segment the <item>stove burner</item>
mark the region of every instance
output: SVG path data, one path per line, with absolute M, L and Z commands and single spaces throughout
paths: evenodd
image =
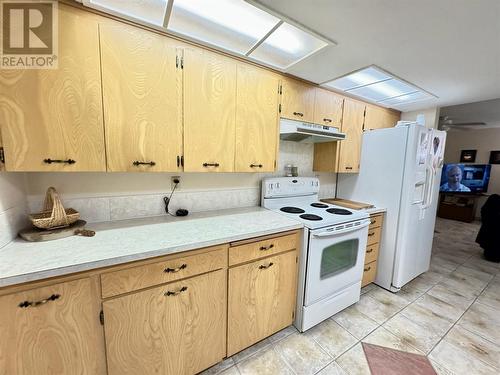
M 300 215 L 299 217 L 306 220 L 317 221 L 323 220 L 323 218 L 317 215 L 311 214 L 302 214 L 304 215 Z
M 327 209 L 326 211 L 332 214 L 343 215 L 352 215 L 352 212 L 348 210 L 344 209 L 334 208 L 329 208 L 331 209 Z
M 317 208 L 328 208 L 328 205 L 321 203 L 312 203 L 310 206 Z
M 302 214 L 306 212 L 302 209 L 295 207 L 283 207 L 279 209 L 281 210 L 280 211 L 288 213 L 298 214 Z

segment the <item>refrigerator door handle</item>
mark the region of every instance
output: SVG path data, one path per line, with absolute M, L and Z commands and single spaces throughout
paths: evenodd
M 428 165 L 426 168 L 426 173 L 428 173 L 429 179 L 428 177 L 425 196 L 424 202 L 425 202 L 422 207 L 423 209 L 427 209 L 432 205 L 433 197 L 433 189 L 435 172 L 432 166 Z

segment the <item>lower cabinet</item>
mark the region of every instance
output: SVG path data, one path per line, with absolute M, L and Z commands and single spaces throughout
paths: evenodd
M 69 375 L 73 374 L 104 375 L 106 370 L 102 329 L 99 323 L 99 303 L 97 288 L 90 278 L 78 280 L 6 295 L 0 297 L 0 375 Z
M 362 283 L 362 287 L 363 287 L 375 281 L 377 270 L 377 263 L 379 251 L 384 215 L 382 212 L 377 214 L 371 214 L 370 217 L 371 222 L 369 227 L 366 251 L 365 258 L 365 263 L 363 273 Z
M 222 360 L 226 353 L 226 270 L 219 270 L 199 276 L 116 298 L 103 303 L 108 369 L 108 375 L 139 374 L 159 374 L 166 375 L 195 374 Z
M 230 356 L 286 327 L 292 324 L 294 317 L 296 294 L 297 255 L 295 250 L 278 255 L 262 259 L 229 269 L 228 290 L 228 346 L 227 355 Z

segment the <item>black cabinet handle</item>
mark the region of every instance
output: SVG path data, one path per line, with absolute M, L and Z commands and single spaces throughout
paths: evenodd
M 326 118 L 325 118 L 322 120 L 325 122 L 327 122 L 331 123 L 332 121 L 332 119 Z
M 371 270 L 371 266 L 370 266 L 366 268 L 364 268 L 364 272 L 367 272 Z
M 269 246 L 261 246 L 260 249 L 262 251 L 264 251 L 272 249 L 274 246 L 274 244 L 270 244 Z
M 168 268 L 164 269 L 164 272 L 167 273 L 176 273 L 186 268 L 187 268 L 187 264 L 182 264 L 182 265 L 176 268 Z
M 58 163 L 71 164 L 69 165 L 77 163 L 76 162 L 75 160 L 71 159 L 64 160 L 58 159 L 54 159 L 48 158 L 43 160 L 46 164 Z
M 219 167 L 220 164 L 218 163 L 203 163 L 203 167 Z
M 372 233 L 368 233 L 369 238 L 370 237 L 376 234 L 374 233 L 376 232 L 370 232 Z
M 260 264 L 259 269 L 267 269 L 271 267 L 271 266 L 275 263 L 271 262 L 266 266 L 267 265 L 261 265 Z
M 293 114 L 297 116 L 302 117 L 304 116 L 304 114 L 300 112 L 293 112 Z
M 180 156 L 177 156 L 177 167 L 180 167 Z
M 186 286 L 185 286 L 176 291 L 168 291 L 165 293 L 163 294 L 166 296 L 176 296 L 185 291 L 188 289 Z
M 45 299 L 38 301 L 24 301 L 18 304 L 20 305 L 17 305 L 21 308 L 36 307 L 43 305 L 51 301 L 54 301 L 60 298 L 60 295 L 58 294 L 52 294 L 51 296 Z
M 264 166 L 261 164 L 250 164 L 250 167 L 253 168 L 261 168 Z
M 369 253 L 373 252 L 373 249 L 370 249 L 365 252 L 367 253 Z
M 354 168 L 352 167 L 345 167 L 346 170 L 351 170 Z
M 153 161 L 148 162 L 138 161 L 134 161 L 133 164 L 134 166 L 147 165 L 151 166 L 155 166 L 157 164 Z

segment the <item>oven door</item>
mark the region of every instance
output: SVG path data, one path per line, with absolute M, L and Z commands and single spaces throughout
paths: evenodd
M 363 220 L 356 223 L 350 223 L 328 228 L 324 228 L 310 231 L 308 253 L 305 298 L 304 302 L 305 306 L 311 305 L 325 297 L 333 295 L 351 285 L 361 281 L 362 277 L 365 253 L 366 249 L 369 220 Z

